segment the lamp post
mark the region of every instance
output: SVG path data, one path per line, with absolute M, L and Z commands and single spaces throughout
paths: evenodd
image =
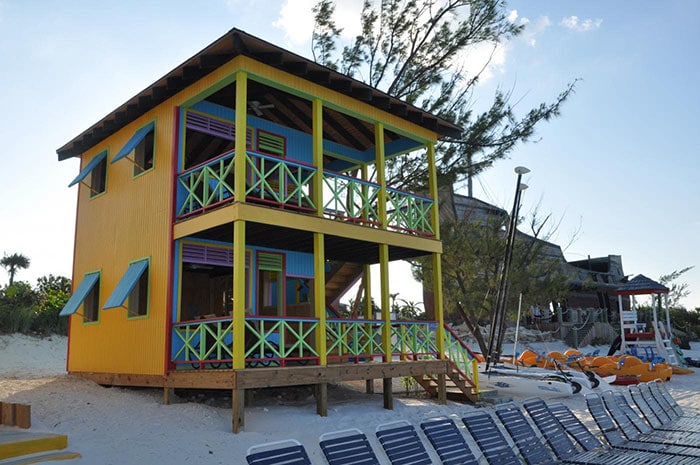
M 492 314 L 491 323 L 489 334 L 488 349 L 486 360 L 486 370 L 488 370 L 490 365 L 498 362 L 500 358 L 500 353 L 505 331 L 507 296 L 508 298 L 508 277 L 513 251 L 518 218 L 522 193 L 528 186 L 521 182 L 523 175 L 531 172 L 527 167 L 517 166 L 514 171 L 517 175 L 516 189 L 513 207 L 507 231 L 507 238 L 502 270 L 497 291 L 495 308 Z

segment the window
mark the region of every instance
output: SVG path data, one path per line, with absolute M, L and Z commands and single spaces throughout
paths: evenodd
M 83 305 L 83 322 L 94 322 L 98 320 L 99 314 L 99 300 L 100 272 L 85 273 L 85 275 L 81 283 L 74 291 L 71 297 L 66 303 L 59 316 L 67 316 L 76 314 L 80 306 Z
M 145 258 L 131 263 L 103 307 L 105 310 L 109 309 L 122 307 L 127 300 L 128 316 L 133 317 L 146 316 L 148 311 L 149 277 L 149 259 Z
M 90 188 L 90 196 L 94 197 L 105 192 L 106 188 L 106 183 L 107 161 L 105 156 L 96 166 L 92 171 L 91 175 Z
M 106 161 L 107 157 L 107 152 L 106 150 L 93 157 L 92 159 L 69 185 L 70 187 L 78 183 L 84 183 L 90 190 L 90 197 L 94 197 L 105 192 L 106 188 L 106 183 L 107 165 Z M 90 176 L 90 180 L 89 185 L 85 180 L 89 174 Z
M 133 175 L 136 176 L 153 168 L 154 162 L 155 142 L 154 131 L 150 131 L 137 145 L 134 150 L 134 158 Z
M 128 302 L 128 315 L 131 317 L 147 315 L 148 305 L 149 277 L 148 266 L 146 269 L 141 275 L 133 289 L 129 295 Z
M 129 140 L 114 157 L 111 162 L 112 164 L 126 157 L 133 165 L 133 176 L 136 176 L 153 168 L 154 164 L 155 146 L 155 122 L 153 121 L 137 130 Z M 133 158 L 128 157 L 133 151 Z
M 90 322 L 97 322 L 99 318 L 99 303 L 100 297 L 99 293 L 100 283 L 99 273 L 97 276 L 97 280 L 88 293 L 83 302 L 83 321 L 87 323 Z
M 257 259 L 258 276 L 257 277 L 257 292 L 258 314 L 262 316 L 284 316 L 285 296 L 284 254 L 258 252 Z

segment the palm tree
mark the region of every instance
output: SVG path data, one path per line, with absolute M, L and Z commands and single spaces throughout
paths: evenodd
M 0 258 L 0 266 L 4 267 L 7 271 L 9 275 L 9 285 L 12 286 L 13 285 L 15 273 L 20 269 L 27 269 L 30 264 L 30 259 L 22 254 L 15 253 L 7 256 L 6 253 L 1 260 Z

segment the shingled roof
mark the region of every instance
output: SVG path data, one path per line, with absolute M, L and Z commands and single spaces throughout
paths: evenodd
M 234 28 L 120 106 L 82 133 L 57 150 L 59 161 L 80 155 L 95 144 L 108 137 L 156 106 L 237 56 L 243 55 L 328 88 L 360 100 L 368 104 L 431 130 L 442 136 L 459 137 L 463 129 L 454 124 L 357 80 L 242 31 Z
M 652 294 L 666 294 L 669 292 L 669 288 L 641 274 L 640 274 L 626 283 L 618 287 L 616 293 L 619 295 L 629 295 Z

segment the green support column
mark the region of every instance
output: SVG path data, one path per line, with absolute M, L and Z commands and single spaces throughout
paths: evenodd
M 236 136 L 235 141 L 235 154 L 234 177 L 234 196 L 236 201 L 241 202 L 245 202 L 246 186 L 246 166 L 247 112 L 247 73 L 243 71 L 236 72 L 235 131 Z
M 378 214 L 382 229 L 387 229 L 387 199 L 385 165 L 384 134 L 384 127 L 382 123 L 375 123 L 375 146 L 376 160 L 377 178 L 380 189 L 378 195 Z
M 440 230 L 439 217 L 439 206 L 438 202 L 439 192 L 437 180 L 436 164 L 435 159 L 435 145 L 431 142 L 427 147 L 427 151 L 429 167 L 429 193 L 433 203 L 431 211 L 431 223 L 436 239 L 440 239 L 439 228 Z
M 245 366 L 245 343 L 244 339 L 245 331 L 245 294 L 246 290 L 245 281 L 245 242 L 246 238 L 245 229 L 245 221 L 241 220 L 233 222 L 233 323 L 233 369 L 243 369 Z
M 387 244 L 380 244 L 379 246 L 381 301 L 381 305 L 382 319 L 384 323 L 382 334 L 382 339 L 387 361 L 391 361 L 391 328 L 390 309 L 389 280 L 389 252 Z
M 233 242 L 233 318 L 233 369 L 241 369 L 245 368 L 245 295 L 246 291 L 245 282 L 245 246 L 246 242 L 245 231 L 245 221 L 234 221 Z M 234 193 L 236 201 L 245 202 L 246 181 L 245 183 L 246 170 L 247 92 L 247 74 L 243 71 L 237 71 L 236 76 L 236 106 L 235 129 L 237 136 L 235 142 Z
M 371 289 L 371 265 L 364 265 L 363 276 L 363 283 L 365 295 L 364 304 L 364 313 L 365 319 L 374 319 L 372 304 Z
M 444 358 L 445 354 L 445 349 L 444 345 L 445 341 L 444 315 L 443 308 L 443 300 L 441 272 L 441 254 L 437 253 L 432 253 L 433 282 L 434 304 L 436 322 L 437 320 L 436 337 L 436 345 L 439 358 Z
M 318 216 L 323 216 L 324 211 L 323 198 L 323 106 L 322 101 L 318 99 L 314 99 L 312 103 L 312 148 L 313 164 L 317 170 L 313 180 L 312 193 L 312 198 L 316 206 L 316 212 Z
M 321 366 L 327 365 L 326 332 L 325 284 L 325 266 L 324 237 L 324 233 L 314 233 L 314 297 L 315 315 L 319 322 L 316 334 L 316 350 L 319 355 L 319 362 Z
M 441 262 L 441 254 L 435 252 L 432 256 L 433 278 L 434 309 L 437 322 L 436 339 L 436 344 L 439 358 L 444 358 L 444 346 L 445 338 L 442 285 Z M 429 175 L 429 189 L 433 204 L 431 212 L 431 223 L 436 239 L 440 239 L 439 208 L 439 204 L 438 199 L 439 195 L 435 157 L 435 145 L 431 142 L 427 147 Z

